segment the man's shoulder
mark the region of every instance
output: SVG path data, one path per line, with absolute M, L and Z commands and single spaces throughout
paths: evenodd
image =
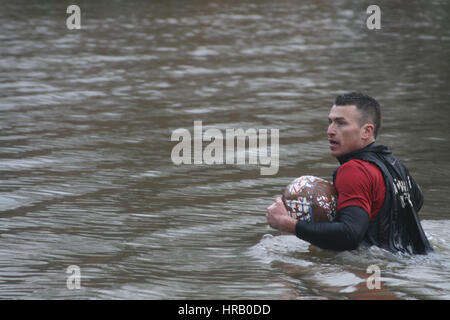
M 352 180 L 358 178 L 364 177 L 370 179 L 369 180 L 382 178 L 382 174 L 379 168 L 374 164 L 370 162 L 363 160 L 357 159 L 353 159 L 348 161 L 341 165 L 338 169 L 337 175 L 337 179 L 344 177 Z
M 374 170 L 378 172 L 380 171 L 378 167 L 375 164 L 368 161 L 363 160 L 359 159 L 352 159 L 342 164 L 339 168 L 339 170 L 355 170 L 370 171 L 374 171 Z

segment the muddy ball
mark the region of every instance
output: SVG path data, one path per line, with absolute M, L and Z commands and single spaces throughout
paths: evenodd
M 285 189 L 282 198 L 290 216 L 298 220 L 318 222 L 330 222 L 334 221 L 336 217 L 337 199 L 337 193 L 333 184 L 321 178 L 313 176 L 302 176 L 292 181 Z

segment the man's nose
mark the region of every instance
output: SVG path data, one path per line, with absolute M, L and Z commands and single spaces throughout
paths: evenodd
M 334 136 L 335 134 L 334 128 L 332 124 L 331 123 L 328 127 L 327 131 L 327 135 L 330 137 Z

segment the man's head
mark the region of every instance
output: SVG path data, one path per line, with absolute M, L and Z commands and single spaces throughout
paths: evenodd
M 375 140 L 381 125 L 381 114 L 379 102 L 369 96 L 353 92 L 347 94 L 341 95 L 337 97 L 334 104 L 331 109 L 329 116 L 329 125 L 327 133 L 330 144 L 331 154 L 336 157 L 341 156 L 364 147 Z

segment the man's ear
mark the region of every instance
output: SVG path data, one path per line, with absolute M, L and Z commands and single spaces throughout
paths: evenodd
M 374 134 L 374 125 L 370 123 L 365 123 L 361 129 L 362 137 L 362 138 L 366 140 L 370 139 Z

